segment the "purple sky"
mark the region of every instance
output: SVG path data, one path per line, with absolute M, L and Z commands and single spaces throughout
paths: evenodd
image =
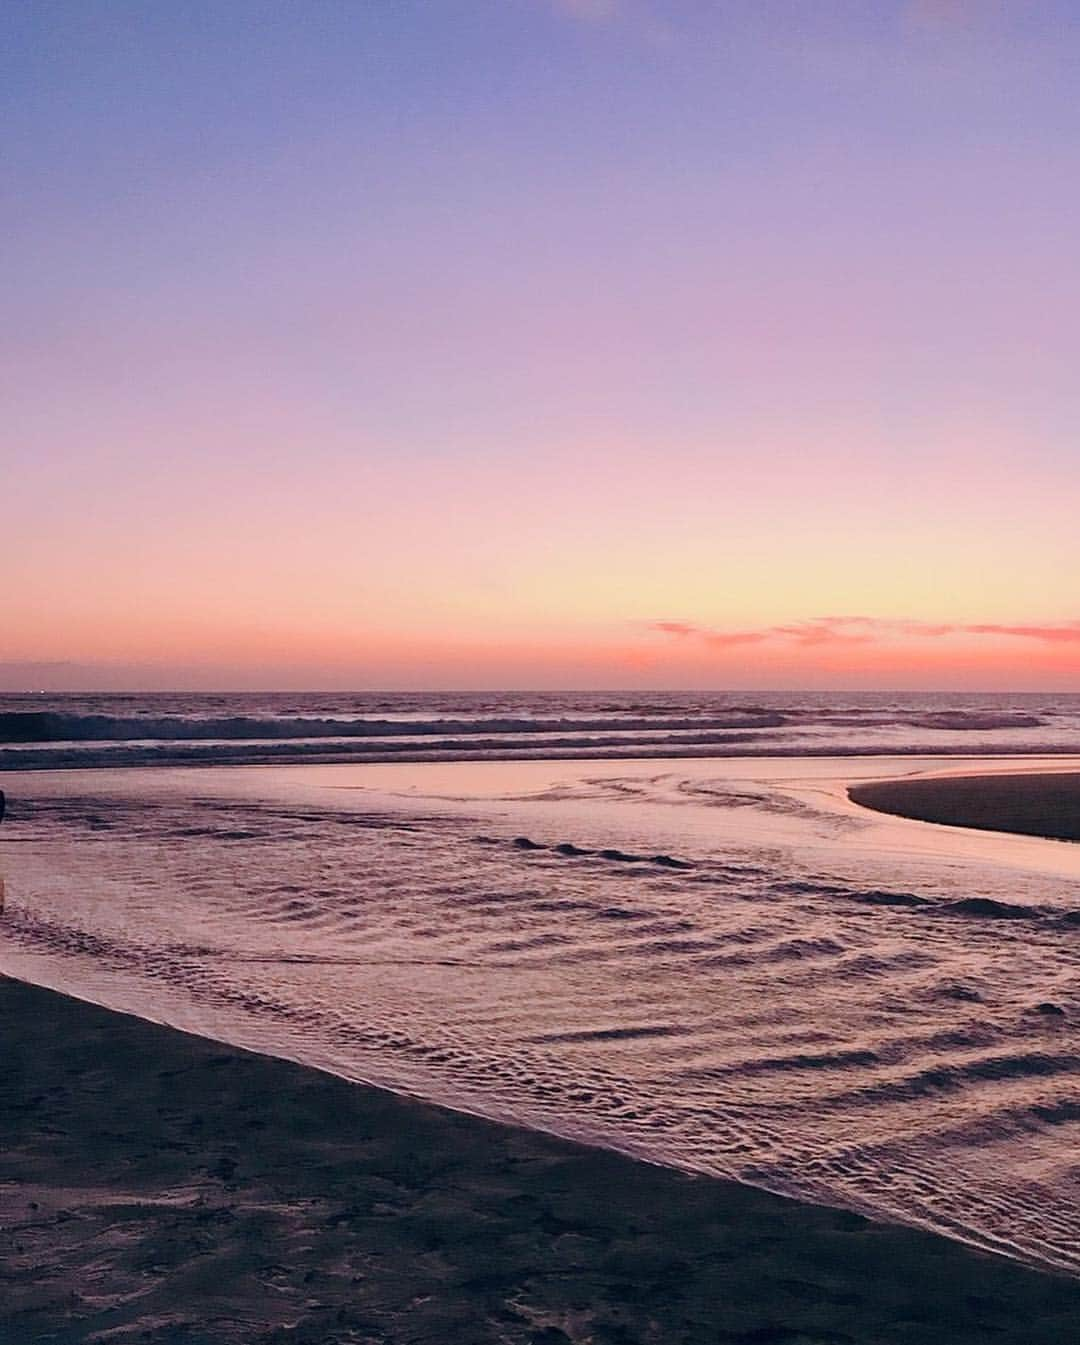
M 40 0 L 9 11 L 1 74 L 5 160 L 3 511 L 7 573 L 0 630 L 0 685 L 820 685 L 1079 686 L 1080 322 L 1080 12 L 1075 4 L 979 1 L 405 0 L 193 3 Z

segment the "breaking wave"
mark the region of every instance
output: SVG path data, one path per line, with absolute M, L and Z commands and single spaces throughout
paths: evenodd
M 202 765 L 300 761 L 502 759 L 859 755 L 1060 753 L 1080 750 L 1080 695 L 1001 697 L 862 694 L 763 693 L 752 701 L 733 693 L 656 693 L 649 699 L 600 693 L 256 694 L 114 696 L 110 695 L 0 696 L 0 769 L 169 764 Z

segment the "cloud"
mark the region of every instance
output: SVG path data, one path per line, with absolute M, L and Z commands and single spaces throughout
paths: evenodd
M 728 647 L 769 641 L 802 647 L 875 643 L 884 640 L 936 640 L 947 637 L 1015 639 L 1051 643 L 1080 643 L 1080 620 L 1046 624 L 1022 623 L 936 623 L 907 619 L 879 618 L 859 616 L 826 616 L 788 624 L 778 624 L 748 629 L 724 630 L 676 619 L 659 619 L 646 623 L 650 630 L 682 640 L 695 640 L 711 647 Z
M 788 639 L 800 645 L 817 645 L 839 643 L 867 643 L 874 638 L 873 631 L 866 628 L 871 624 L 862 618 L 847 619 L 822 618 L 814 620 L 768 628 L 771 637 Z
M 980 4 L 977 0 L 909 0 L 904 13 L 904 19 L 911 27 L 934 31 L 951 30 L 967 27 L 980 17 L 980 13 L 986 9 L 985 3 Z
M 762 630 L 740 631 L 715 631 L 682 621 L 670 620 L 659 620 L 647 623 L 651 629 L 680 638 L 695 638 L 700 639 L 711 645 L 724 647 L 759 642 L 769 638 L 769 632 Z
M 921 44 L 943 47 L 964 47 L 974 45 L 1001 51 L 1006 45 L 1011 48 L 1018 42 L 1028 45 L 1031 40 L 1030 11 L 1034 6 L 1015 0 L 908 0 L 900 12 L 900 24 L 908 38 Z
M 825 617 L 801 622 L 747 629 L 731 630 L 716 629 L 670 618 L 648 622 L 649 629 L 684 640 L 697 640 L 711 646 L 720 648 L 774 641 L 785 642 L 801 646 L 824 645 L 838 643 L 868 643 L 874 638 L 874 632 L 866 627 L 878 624 L 867 618 L 839 618 Z
M 651 628 L 666 634 L 685 637 L 699 634 L 701 628 L 687 622 L 667 620 L 659 620 L 648 623 Z
M 1080 620 L 1065 623 L 1048 625 L 1022 625 L 980 624 L 967 626 L 962 628 L 965 632 L 980 635 L 994 635 L 1036 640 L 1053 643 L 1080 643 Z
M 598 22 L 616 17 L 623 9 L 623 0 L 550 0 L 551 6 L 558 12 L 586 22 Z
M 710 632 L 705 637 L 711 645 L 724 647 L 752 643 L 757 643 L 770 637 L 768 632 L 750 630 L 752 631 L 718 632 Z

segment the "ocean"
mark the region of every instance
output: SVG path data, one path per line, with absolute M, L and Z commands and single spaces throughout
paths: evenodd
M 1080 694 L 738 693 L 366 693 L 0 695 L 0 769 L 155 764 L 227 764 L 287 761 L 409 761 L 463 759 L 614 759 L 651 757 L 812 756 L 881 754 L 1064 753 L 1080 751 Z
M 1078 767 L 1080 695 L 744 694 L 308 695 L 0 697 L 0 764 L 9 813 L 0 831 L 0 970 L 112 1007 L 450 1106 L 624 1151 L 638 1157 L 927 1228 L 1043 1266 L 1080 1274 L 1080 846 L 934 826 L 860 810 L 845 795 L 850 782 L 924 771 Z

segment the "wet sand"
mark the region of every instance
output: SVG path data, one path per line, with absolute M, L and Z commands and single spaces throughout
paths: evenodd
M 423 1105 L 275 1059 L 246 1053 L 0 978 L 0 1024 L 5 1062 L 0 1081 L 0 1342 L 264 1343 L 427 1342 L 440 1345 L 635 1345 L 636 1341 L 754 1345 L 844 1345 L 867 1342 L 1059 1342 L 1080 1336 L 1080 1282 L 1046 1275 L 939 1238 L 673 1171 Z
M 860 784 L 847 790 L 852 802 L 885 813 L 960 827 L 1006 832 L 1080 842 L 1080 772 L 1030 772 L 906 779 Z

